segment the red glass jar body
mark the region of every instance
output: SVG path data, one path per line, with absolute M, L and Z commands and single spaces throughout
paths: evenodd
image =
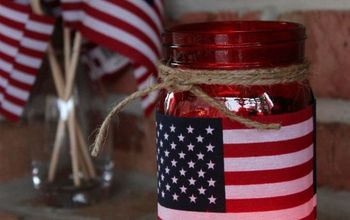
M 312 220 L 316 219 L 315 159 L 314 154 L 314 125 L 312 104 L 313 98 L 308 81 L 279 84 L 255 86 L 229 85 L 198 85 L 203 91 L 223 104 L 234 113 L 257 122 L 281 124 L 281 129 L 263 130 L 251 128 L 230 120 L 218 110 L 189 92 L 176 92 L 162 91 L 158 108 L 157 121 L 158 193 L 158 218 L 162 220 L 179 219 L 308 219 Z M 180 68 L 179 74 L 188 70 L 241 70 L 287 67 L 304 63 L 304 51 L 305 31 L 303 26 L 294 23 L 255 21 L 190 24 L 175 27 L 167 31 L 163 36 L 165 57 L 162 63 L 172 68 Z
M 210 70 L 221 69 L 231 70 L 260 68 L 283 67 L 304 62 L 304 51 L 305 31 L 303 26 L 294 23 L 255 21 L 239 21 L 235 22 L 205 23 L 197 24 L 181 25 L 168 30 L 163 37 L 165 56 L 163 63 L 175 68 L 194 69 L 206 69 Z M 272 115 L 293 112 L 303 109 L 313 102 L 312 92 L 307 81 L 294 83 L 263 86 L 213 85 L 199 85 L 205 92 L 221 101 L 232 111 L 242 116 L 253 116 Z M 189 92 L 172 92 L 162 91 L 158 108 L 159 112 L 167 115 L 179 117 L 223 117 L 221 113 Z

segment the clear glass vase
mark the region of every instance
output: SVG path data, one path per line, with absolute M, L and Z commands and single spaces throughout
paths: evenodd
M 92 134 L 94 130 L 101 122 L 104 117 L 104 112 L 97 108 L 104 105 L 95 105 L 96 103 L 90 95 L 80 96 L 76 92 L 74 96 L 65 101 L 51 95 L 34 99 L 28 115 L 28 123 L 39 125 L 43 127 L 41 137 L 45 145 L 32 146 L 32 179 L 34 187 L 40 192 L 44 200 L 48 205 L 62 207 L 78 207 L 92 204 L 109 195 L 112 188 L 113 178 L 113 164 L 111 156 L 112 144 L 112 140 L 107 138 L 103 151 L 97 158 L 92 158 L 88 149 L 91 145 L 93 140 Z M 87 139 L 91 136 L 90 140 Z

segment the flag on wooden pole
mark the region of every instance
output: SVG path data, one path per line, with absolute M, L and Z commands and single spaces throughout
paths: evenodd
M 156 82 L 157 70 L 156 66 L 161 54 L 161 44 L 160 35 L 162 31 L 163 4 L 162 0 L 132 0 L 128 1 L 112 0 L 109 1 L 105 0 L 96 1 L 86 0 L 62 0 L 63 18 L 68 25 L 79 29 L 84 36 L 91 41 L 117 52 L 129 58 L 134 66 L 134 74 L 139 90 Z M 152 113 L 157 97 L 157 91 L 142 98 L 142 106 L 146 114 Z
M 54 20 L 47 16 L 42 16 L 33 14 L 28 6 L 18 4 L 11 2 L 0 2 L 0 17 L 2 18 L 0 24 L 0 44 L 6 45 L 0 52 L 0 67 L 1 71 L 0 84 L 0 113 L 8 119 L 12 121 L 17 121 L 22 114 L 29 97 L 31 89 L 35 81 L 37 73 L 40 67 L 48 45 L 49 39 L 53 31 L 54 25 Z
M 1 2 L 0 5 L 0 108 L 4 99 L 4 93 L 6 89 L 8 82 L 9 75 L 10 75 L 13 68 L 14 62 L 20 46 L 20 42 L 23 37 L 26 22 L 28 18 L 28 14 L 29 12 L 27 7 L 19 5 L 15 3 L 9 2 Z

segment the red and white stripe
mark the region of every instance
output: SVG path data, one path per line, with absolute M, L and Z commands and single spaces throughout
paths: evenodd
M 127 1 L 113 0 L 108 1 L 106 0 L 95 1 L 83 0 L 62 0 L 63 16 L 68 23 L 82 22 L 77 26 L 84 36 L 92 41 L 115 51 L 129 58 L 135 64 L 135 76 L 140 89 L 147 85 L 156 81 L 157 69 L 156 64 L 160 58 L 161 46 L 160 34 L 162 31 L 162 19 L 163 1 L 156 1 L 153 7 L 143 0 L 131 0 Z M 157 92 L 147 96 L 142 99 L 142 105 L 146 114 L 151 113 L 157 98 Z M 84 7 L 78 7 L 83 1 Z
M 9 1 L 5 1 L 0 3 L 0 105 L 1 107 L 4 97 L 4 93 L 6 88 L 8 84 L 8 79 L 10 75 L 13 68 L 14 61 L 17 54 L 20 46 L 20 42 L 23 37 L 26 22 L 27 22 L 29 14 L 29 9 L 26 7 Z
M 177 220 L 181 219 L 202 220 L 315 220 L 316 212 L 315 208 L 310 214 L 310 207 L 315 207 L 317 202 L 316 200 L 316 196 L 313 196 L 309 201 L 299 206 L 287 209 L 271 211 L 261 212 L 252 212 L 230 213 L 218 213 L 185 211 L 179 210 L 170 209 L 158 204 L 158 219 L 165 220 Z
M 302 206 L 306 204 L 310 203 L 306 217 L 315 210 L 315 206 L 309 202 L 314 196 L 314 165 L 313 124 L 312 109 L 311 107 L 299 112 L 290 114 L 287 118 L 266 117 L 264 122 L 275 122 L 282 121 L 282 127 L 278 130 L 261 130 L 242 128 L 235 125 L 229 122 L 224 122 L 223 133 L 226 206 L 226 212 L 270 212 L 277 211 L 281 215 L 276 219 L 283 219 L 285 215 L 282 211 Z
M 16 54 L 12 70 L 8 76 L 7 85 L 5 89 L 3 102 L 0 108 L 0 113 L 10 120 L 15 121 L 19 119 L 28 100 L 31 89 L 35 81 L 37 73 L 40 67 L 48 45 L 49 39 L 53 31 L 54 25 L 54 20 L 50 17 L 31 14 L 30 15 L 26 22 L 24 30 L 24 34 L 20 42 L 18 53 Z
M 164 220 L 187 219 L 236 220 L 269 220 L 273 219 L 284 220 L 316 220 L 316 193 L 314 189 L 314 163 L 313 126 L 312 108 L 310 107 L 298 112 L 284 115 L 264 117 L 263 122 L 278 123 L 282 122 L 282 128 L 278 130 L 264 130 L 250 129 L 226 119 L 223 120 L 224 166 L 226 207 L 226 213 L 213 213 L 180 211 L 166 208 L 158 204 L 158 216 Z
M 87 0 L 61 0 L 62 15 L 63 21 L 64 21 L 66 25 L 77 28 L 83 18 L 83 14 L 84 4 Z
M 43 8 L 45 8 L 47 13 L 50 15 L 52 15 L 55 17 L 60 17 L 61 15 L 61 9 L 60 0 L 41 0 L 41 5 L 42 3 Z M 9 0 L 7 1 L 12 1 L 15 3 L 24 5 L 29 6 L 31 0 Z

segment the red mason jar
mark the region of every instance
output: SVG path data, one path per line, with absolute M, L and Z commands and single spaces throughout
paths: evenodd
M 316 219 L 316 195 L 314 165 L 313 98 L 312 92 L 307 80 L 283 84 L 246 86 L 236 85 L 198 85 L 204 92 L 220 101 L 230 110 L 240 116 L 263 122 L 277 122 L 282 124 L 280 131 L 259 131 L 255 129 L 249 129 L 241 125 L 225 131 L 226 122 L 222 124 L 220 133 L 223 138 L 222 149 L 214 155 L 210 155 L 210 147 L 214 141 L 209 138 L 211 134 L 202 130 L 211 126 L 200 128 L 209 119 L 220 119 L 224 120 L 225 116 L 218 110 L 189 92 L 180 92 L 162 91 L 158 108 L 157 124 L 158 132 L 157 141 L 158 147 L 158 217 L 163 220 L 180 219 L 279 219 Z M 284 22 L 264 21 L 232 21 L 181 25 L 170 28 L 163 36 L 164 59 L 162 63 L 172 68 L 214 70 L 241 70 L 283 67 L 304 63 L 305 28 L 300 24 Z M 222 172 L 216 179 L 212 169 L 215 158 L 223 158 L 216 173 Z M 229 131 L 236 139 L 225 145 L 225 136 Z M 268 138 L 259 140 L 261 133 L 272 133 Z M 204 138 L 203 143 L 197 143 L 199 137 Z M 179 120 L 177 127 L 172 119 Z M 246 130 L 249 137 L 243 137 Z M 296 136 L 289 136 L 293 133 L 301 134 Z M 168 144 L 169 149 L 160 145 Z M 174 134 L 172 141 L 167 140 Z M 182 119 L 195 120 L 187 122 Z M 273 132 L 281 132 L 274 136 Z M 181 141 L 183 135 L 186 139 Z M 235 140 L 243 138 L 240 142 Z M 188 136 L 194 133 L 194 137 Z M 183 131 L 179 129 L 182 125 Z M 291 128 L 300 129 L 296 131 Z M 288 137 L 284 138 L 286 132 Z

